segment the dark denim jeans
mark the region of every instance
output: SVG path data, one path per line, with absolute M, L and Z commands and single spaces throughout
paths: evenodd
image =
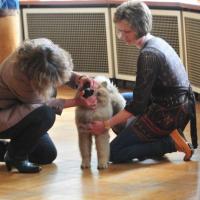
M 133 92 L 125 92 L 120 94 L 123 96 L 127 103 L 131 102 L 133 98 L 134 95 Z
M 14 126 L 0 133 L 0 139 L 10 139 L 9 144 L 8 142 L 0 141 L 0 161 L 3 161 L 4 153 L 8 150 L 10 156 L 14 157 L 13 158 L 22 160 L 27 158 L 27 154 L 30 161 L 35 163 L 42 164 L 47 164 L 52 162 L 57 156 L 57 152 L 53 142 L 52 141 L 47 132 L 53 125 L 55 120 L 55 113 L 50 107 L 46 106 L 41 106 L 30 113 L 18 123 Z
M 170 136 L 166 136 L 159 139 L 153 142 L 144 142 L 140 140 L 140 138 L 130 130 L 130 126 L 128 126 L 119 134 L 113 140 L 110 144 L 110 161 L 116 163 L 130 162 L 131 160 L 136 158 L 138 159 L 155 158 L 163 156 L 166 153 L 175 152 L 176 150 L 175 145 Z
M 175 152 L 176 150 L 175 145 L 170 136 L 165 136 L 156 140 L 153 142 L 145 142 L 140 139 L 133 131 L 131 127 L 132 126 L 134 126 L 134 118 L 133 121 L 116 136 L 110 144 L 110 161 L 114 163 L 120 163 L 129 162 L 133 159 L 138 158 L 138 159 L 153 158 L 161 157 L 162 156 L 166 153 Z M 131 101 L 133 97 L 133 93 L 122 93 L 127 102 Z

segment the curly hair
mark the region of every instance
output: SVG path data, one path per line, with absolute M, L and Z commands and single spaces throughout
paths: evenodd
M 23 43 L 17 50 L 16 62 L 16 66 L 20 68 L 18 69 L 25 74 L 30 80 L 33 83 L 34 87 L 39 93 L 44 94 L 50 90 L 57 87 L 57 86 L 69 81 L 73 68 L 73 64 L 71 56 L 68 52 L 61 48 L 50 40 L 45 38 L 37 38 L 39 39 L 28 40 Z
M 118 6 L 114 15 L 114 23 L 116 23 L 123 20 L 126 20 L 130 26 L 136 33 L 137 38 L 139 38 L 151 32 L 152 28 L 152 15 L 150 10 L 146 4 L 140 1 L 131 0 L 126 2 L 125 2 Z

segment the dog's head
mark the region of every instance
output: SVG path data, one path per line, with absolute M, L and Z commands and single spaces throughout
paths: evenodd
M 118 89 L 117 88 L 110 80 L 110 79 L 104 76 L 96 76 L 94 79 L 97 83 L 101 85 L 109 91 L 109 93 L 118 93 Z
M 98 76 L 93 79 L 108 91 L 107 92 L 109 93 L 109 98 L 111 99 L 111 103 L 113 108 L 113 113 L 115 114 L 117 113 L 125 107 L 126 103 L 125 99 L 122 96 L 119 92 L 118 89 L 107 77 L 103 76 Z
M 95 95 L 97 99 L 97 107 L 98 105 L 101 106 L 105 106 L 111 101 L 109 93 L 107 89 L 101 84 L 100 84 L 98 88 L 95 90 L 93 95 Z

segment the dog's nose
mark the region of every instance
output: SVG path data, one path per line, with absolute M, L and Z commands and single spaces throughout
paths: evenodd
M 83 95 L 84 98 L 87 98 L 93 95 L 94 91 L 93 89 L 89 88 L 85 88 L 83 91 L 84 94 Z

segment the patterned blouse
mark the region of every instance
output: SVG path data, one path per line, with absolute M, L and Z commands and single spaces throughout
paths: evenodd
M 179 57 L 173 48 L 166 42 L 162 39 L 157 37 L 153 37 L 153 38 L 147 41 L 144 46 L 141 50 L 138 60 L 137 65 L 137 71 L 136 84 L 134 90 L 134 99 L 130 104 L 126 106 L 126 110 L 136 115 L 143 113 L 149 104 L 149 102 L 153 100 L 153 98 L 161 95 L 165 96 L 169 95 L 163 92 L 165 90 L 170 90 L 167 88 L 178 88 L 181 86 L 185 87 L 189 87 L 189 83 L 186 71 Z M 169 94 L 171 95 L 177 95 L 176 94 Z
M 176 129 L 183 131 L 189 121 L 191 113 L 195 111 L 190 109 L 192 104 L 194 108 L 194 101 L 190 102 L 190 96 L 193 96 L 187 74 L 185 68 L 176 52 L 167 42 L 160 38 L 154 36 L 146 42 L 140 52 L 137 63 L 137 71 L 136 82 L 134 90 L 134 96 L 133 101 L 126 105 L 125 109 L 137 117 L 135 121 L 131 125 L 134 133 L 138 134 L 141 139 L 147 141 L 151 141 L 156 138 L 168 135 L 172 130 Z M 194 136 L 194 144 L 196 141 L 196 136 Z

